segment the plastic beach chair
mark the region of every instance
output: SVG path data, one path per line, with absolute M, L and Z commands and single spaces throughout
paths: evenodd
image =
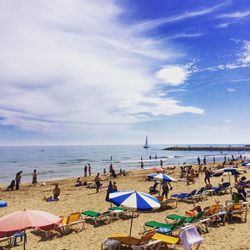
M 193 190 L 192 192 L 188 193 L 172 194 L 171 197 L 174 197 L 178 199 L 178 200 L 185 201 L 190 201 L 190 200 L 192 201 L 195 197 L 195 193 L 196 195 L 197 190 Z
M 158 232 L 165 234 L 172 234 L 172 231 L 177 229 L 185 225 L 185 217 L 172 224 L 163 223 L 155 221 L 150 221 L 145 223 L 144 226 L 145 231 L 147 226 L 148 227 L 149 227 L 157 229 Z
M 159 240 L 160 242 L 160 246 L 162 242 L 163 243 L 165 244 L 163 245 L 169 245 L 170 243 L 171 247 L 171 248 L 175 249 L 176 245 L 179 241 L 179 238 L 177 237 L 166 235 L 161 234 L 159 233 L 155 233 L 153 237 L 151 237 L 155 240 Z
M 60 230 L 62 234 L 66 234 L 70 232 L 70 229 L 75 226 L 78 226 L 79 230 L 77 231 L 82 231 L 84 228 L 85 224 L 85 220 L 83 218 L 82 220 L 81 213 L 79 212 L 75 212 L 77 213 L 73 213 L 66 217 L 60 217 L 62 218 L 62 222 L 58 226 L 56 229 Z
M 185 219 L 184 222 L 188 224 L 193 224 L 197 226 L 200 232 L 208 232 L 208 223 L 210 219 L 203 219 L 205 211 L 201 211 L 196 214 L 196 215 L 192 217 L 188 217 L 176 214 L 171 214 L 166 216 L 166 219 L 170 219 L 176 221 L 180 220 L 184 218 Z
M 145 248 L 150 247 L 152 248 L 158 244 L 159 244 L 160 240 L 154 240 L 153 237 L 155 235 L 155 231 L 153 230 L 146 232 L 143 234 L 142 234 L 141 238 L 138 238 L 132 237 L 122 233 L 120 234 L 113 234 L 112 236 L 108 237 L 108 239 L 113 240 L 120 242 L 120 244 L 131 248 L 132 249 L 147 249 Z
M 183 229 L 180 235 L 181 242 L 183 246 L 184 250 L 191 250 L 193 245 L 196 244 L 197 244 L 196 250 L 197 249 L 198 249 L 200 245 L 203 241 L 203 238 L 202 238 L 197 230 L 197 228 L 193 226 L 184 228 Z
M 91 220 L 96 224 L 94 225 L 98 226 L 98 222 L 103 222 L 107 223 L 107 224 L 111 222 L 112 218 L 111 216 L 112 216 L 110 211 L 107 211 L 103 213 L 97 212 L 92 210 L 89 210 L 82 212 L 82 215 L 85 216 L 85 220 Z

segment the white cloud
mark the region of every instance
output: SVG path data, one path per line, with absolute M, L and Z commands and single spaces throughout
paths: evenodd
M 168 39 L 184 38 L 193 38 L 200 37 L 204 34 L 200 33 L 181 33 L 171 36 L 169 36 Z
M 170 65 L 166 65 L 168 66 L 164 66 L 160 71 L 156 72 L 156 78 L 162 83 L 173 86 L 177 86 L 183 84 L 187 79 L 189 75 L 189 72 L 186 66 Z
M 224 123 L 232 123 L 232 121 L 228 119 L 224 120 Z
M 240 12 L 240 11 L 229 13 L 217 15 L 217 18 L 226 18 L 239 19 L 243 18 L 248 17 L 250 16 L 250 10 L 246 10 L 248 11 L 244 11 Z
M 234 92 L 236 90 L 233 88 L 227 88 L 227 91 L 230 92 Z
M 228 4 L 230 2 L 224 2 L 224 3 L 216 5 L 212 7 L 201 9 L 199 10 L 186 12 L 178 15 L 165 17 L 147 21 L 142 22 L 138 24 L 133 27 L 134 32 L 137 32 L 154 29 L 162 25 L 169 23 L 176 22 L 184 20 L 191 18 L 193 18 L 209 14 L 224 6 Z
M 193 65 L 191 73 L 192 72 L 193 73 L 198 72 L 209 71 L 213 72 L 223 70 L 231 70 L 241 68 L 245 68 L 250 67 L 250 41 L 235 41 L 238 43 L 243 43 L 243 45 L 240 50 L 240 52 L 236 54 L 236 58 L 238 58 L 234 61 L 236 62 L 224 64 L 214 66 L 210 66 L 202 69 L 196 68 Z
M 1 84 L 0 99 L 0 124 L 16 126 L 23 129 L 49 132 L 94 130 L 106 126 L 126 126 L 134 123 L 153 119 L 157 116 L 171 115 L 186 112 L 198 114 L 204 113 L 202 109 L 182 105 L 176 100 L 166 97 L 153 95 L 157 82 L 151 69 L 166 60 L 176 58 L 179 53 L 157 40 L 131 32 L 131 27 L 121 22 L 119 16 L 124 10 L 117 6 L 115 1 L 101 1 L 81 0 L 72 1 L 64 0 L 44 1 L 18 1 L 14 2 L 2 1 L 0 5 L 0 30 L 2 35 L 0 42 L 0 80 Z M 188 71 L 177 67 L 175 72 L 181 74 L 177 76 L 169 76 L 166 80 L 173 85 L 181 84 L 188 77 Z
M 243 63 L 244 64 L 249 64 L 250 62 L 250 41 L 244 41 L 243 52 L 242 51 L 239 55 L 239 62 Z
M 222 23 L 220 24 L 219 24 L 215 27 L 220 28 L 226 28 L 232 23 Z

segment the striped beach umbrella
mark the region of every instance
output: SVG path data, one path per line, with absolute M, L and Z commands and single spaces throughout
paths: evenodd
M 237 168 L 224 168 L 222 169 L 217 170 L 210 176 L 213 177 L 218 177 L 224 174 L 225 173 L 231 173 L 232 175 L 236 175 L 242 173 L 246 173 L 246 170 L 241 169 Z
M 219 177 L 223 175 L 224 173 L 228 173 L 229 182 L 230 184 L 230 188 L 231 188 L 231 183 L 230 174 L 231 172 L 231 175 L 238 175 L 242 173 L 246 173 L 247 171 L 242 169 L 236 168 L 224 168 L 222 169 L 216 170 L 212 175 L 211 173 L 211 177 Z M 230 191 L 233 190 L 231 189 L 230 189 Z
M 177 180 L 168 175 L 161 173 L 152 173 L 154 174 L 150 174 L 149 173 L 148 178 L 158 180 L 162 182 L 172 182 L 170 181 L 176 182 Z
M 117 191 L 119 192 L 110 193 L 109 198 L 109 200 L 117 206 L 120 206 L 127 209 L 132 211 L 132 215 L 130 227 L 130 236 L 132 231 L 133 215 L 133 211 L 147 211 L 159 209 L 161 206 L 160 202 L 154 197 L 145 193 L 134 191 Z

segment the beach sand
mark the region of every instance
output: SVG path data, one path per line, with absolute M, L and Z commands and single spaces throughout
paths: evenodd
M 98 194 L 94 189 L 90 189 L 83 187 L 73 187 L 76 179 L 71 178 L 63 180 L 46 182 L 46 186 L 26 184 L 21 184 L 20 190 L 10 192 L 0 191 L 0 198 L 8 202 L 8 208 L 0 208 L 0 216 L 8 214 L 12 212 L 24 209 L 35 209 L 47 211 L 53 214 L 66 216 L 73 212 L 81 212 L 87 210 L 93 210 L 102 212 L 107 210 L 111 205 L 105 201 L 106 192 L 107 188 L 102 188 Z M 63 237 L 55 237 L 49 240 L 41 240 L 41 237 L 34 234 L 31 230 L 27 230 L 28 238 L 27 249 L 47 249 L 60 250 L 65 249 L 69 250 L 78 249 L 88 249 L 90 250 L 101 249 L 101 244 L 108 235 L 119 232 L 129 233 L 130 220 L 124 220 L 120 219 L 109 224 L 105 224 L 95 227 L 91 224 L 87 222 L 84 230 L 78 233 L 73 232 Z M 204 242 L 199 249 L 214 250 L 237 250 L 250 249 L 249 243 L 250 241 L 250 220 L 246 223 L 235 222 L 231 224 L 227 223 L 225 226 L 209 227 L 209 233 L 203 234 Z M 173 213 L 185 214 L 185 210 L 191 209 L 194 205 L 179 201 L 177 209 L 170 209 L 146 213 L 140 213 L 139 217 L 134 219 L 133 226 L 132 235 L 138 237 L 140 232 L 143 232 L 143 225 L 146 221 L 155 220 L 163 222 L 166 215 Z M 149 188 L 153 183 L 145 180 L 146 174 L 154 172 L 151 170 L 131 171 L 128 176 L 118 177 L 115 180 L 120 190 L 135 190 L 148 193 Z M 172 183 L 173 189 L 169 194 L 188 191 L 204 186 L 204 174 L 201 174 L 194 184 L 187 186 L 185 182 Z M 59 183 L 61 190 L 60 201 L 48 203 L 43 200 L 45 195 L 50 196 L 52 193 L 54 183 Z M 230 200 L 231 195 L 229 194 L 218 196 L 209 196 L 207 201 L 196 203 L 202 207 L 214 204 L 216 200 L 220 200 L 221 204 L 226 200 Z M 179 179 L 180 170 L 178 168 L 167 172 L 173 177 Z M 220 183 L 221 177 L 210 179 L 213 185 Z M 108 185 L 108 178 L 102 175 L 103 185 Z M 250 170 L 245 176 L 250 180 Z M 87 177 L 87 181 L 93 180 L 95 177 Z M 23 246 L 18 246 L 13 249 L 23 249 Z M 227 175 L 224 175 L 224 181 L 228 180 Z M 180 246 L 176 249 L 183 249 Z

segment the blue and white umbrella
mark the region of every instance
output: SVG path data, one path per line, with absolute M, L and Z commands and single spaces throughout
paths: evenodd
M 240 164 L 243 166 L 250 166 L 250 162 L 246 162 L 244 163 Z
M 134 211 L 147 211 L 159 209 L 161 206 L 160 202 L 154 197 L 145 193 L 134 191 L 117 191 L 119 192 L 110 193 L 109 198 L 109 200 L 117 206 L 120 206 L 129 210 Z M 133 218 L 133 212 L 132 215 L 130 229 L 130 236 L 131 234 Z
M 149 173 L 148 178 L 158 180 L 162 182 L 172 182 L 170 181 L 176 182 L 177 180 L 168 175 L 161 173 L 152 173 L 154 174 L 150 174 Z
M 233 175 L 238 175 L 242 173 L 246 173 L 247 171 L 242 169 L 236 168 L 224 168 L 222 169 L 217 170 L 210 176 L 213 177 L 218 177 L 224 174 L 224 173 L 228 173 L 229 180 L 230 186 L 230 187 L 231 189 L 231 184 L 230 173 Z M 229 190 L 231 191 L 232 189 Z
M 246 172 L 247 171 L 242 169 L 236 168 L 225 168 L 217 170 L 210 176 L 213 177 L 218 177 L 224 174 L 225 173 L 231 173 L 232 175 L 236 175 L 244 172 L 245 174 Z

